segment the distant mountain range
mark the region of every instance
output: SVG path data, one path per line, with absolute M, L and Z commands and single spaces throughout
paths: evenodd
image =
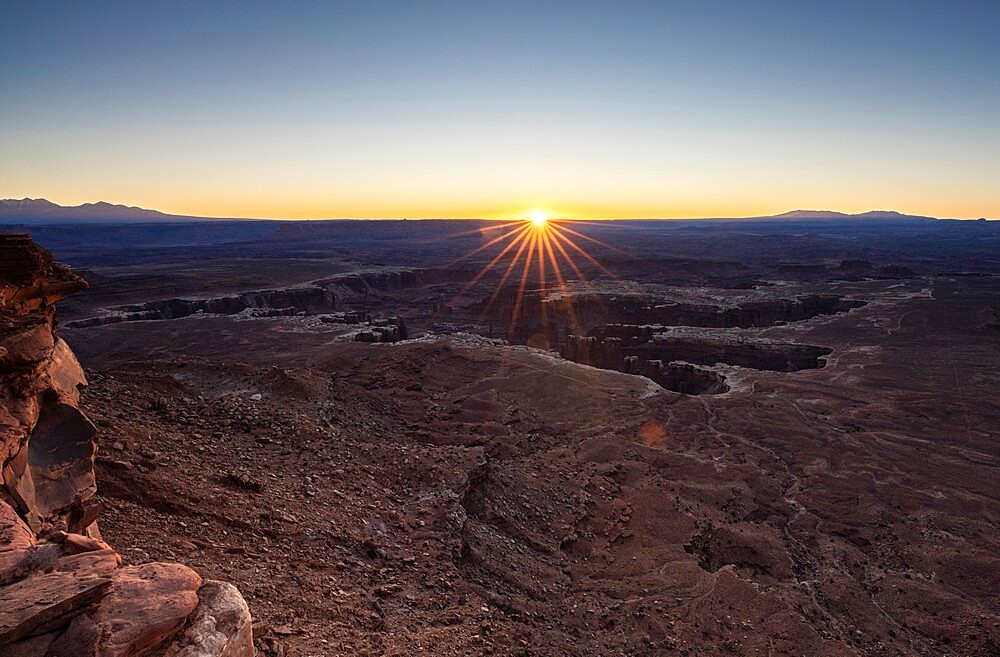
M 217 221 L 217 218 L 175 215 L 168 214 L 153 210 L 104 202 L 88 203 L 76 206 L 62 206 L 41 198 L 37 199 L 0 199 L 0 223 L 11 224 L 52 224 L 86 222 L 91 223 L 152 222 L 199 221 Z M 758 217 L 735 218 L 739 220 L 858 220 L 865 221 L 920 220 L 935 220 L 933 217 L 908 215 L 893 211 L 878 210 L 857 214 L 848 214 L 825 210 L 794 210 L 782 214 Z
M 895 211 L 881 210 L 875 210 L 857 214 L 849 214 L 827 210 L 794 210 L 780 214 L 764 217 L 755 217 L 755 219 L 789 219 L 793 220 L 816 219 L 838 220 L 842 219 L 863 220 L 912 220 L 917 219 L 933 221 L 934 217 L 915 215 L 907 215 Z
M 42 223 L 87 222 L 155 222 L 189 220 L 200 218 L 166 214 L 158 211 L 104 202 L 88 203 L 76 206 L 62 206 L 42 198 L 36 199 L 0 199 L 0 222 L 13 223 Z

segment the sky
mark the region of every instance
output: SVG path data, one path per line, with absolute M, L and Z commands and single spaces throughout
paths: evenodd
M 102 200 L 190 215 L 281 218 L 382 217 L 515 217 L 538 207 L 565 218 L 761 216 L 798 208 L 859 212 L 878 208 L 952 218 L 1000 217 L 1000 2 L 823 2 L 804 0 L 789 2 L 586 2 L 440 2 L 359 0 L 355 2 L 48 2 L 5 0 L 0 4 L 0 198 L 42 197 L 66 205 Z

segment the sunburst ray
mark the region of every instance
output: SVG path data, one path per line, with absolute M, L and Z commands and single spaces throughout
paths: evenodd
M 456 301 L 477 283 L 511 250 L 522 240 L 526 238 L 529 232 L 530 228 L 526 226 L 521 229 L 519 234 L 510 242 L 486 265 L 478 272 L 474 278 L 469 281 L 455 297 Z
M 567 227 L 562 227 L 562 230 L 566 232 L 599 245 L 622 254 L 628 255 L 626 252 L 613 246 L 606 244 L 606 243 Z
M 594 289 L 577 260 L 583 261 L 605 275 L 615 278 L 614 274 L 607 269 L 572 237 L 594 243 L 610 249 L 619 250 L 566 225 L 568 223 L 585 224 L 589 223 L 570 220 L 549 219 L 543 212 L 536 211 L 526 220 L 499 223 L 495 226 L 477 229 L 485 241 L 479 246 L 449 264 L 468 260 L 490 249 L 500 249 L 455 296 L 455 302 L 495 270 L 502 272 L 492 291 L 481 306 L 480 321 L 489 315 L 502 295 L 507 295 L 508 299 L 504 315 L 511 332 L 525 320 L 522 316 L 531 285 L 531 295 L 538 294 L 541 316 L 537 319 L 545 330 L 544 340 L 547 345 L 553 329 L 548 326 L 550 309 L 562 309 L 561 305 L 550 306 L 547 300 L 549 291 L 556 288 L 565 294 L 562 300 L 570 324 L 575 330 L 578 325 L 564 267 L 569 267 L 581 285 Z M 501 230 L 500 234 L 491 236 L 486 233 Z
M 569 317 L 570 325 L 576 330 L 579 326 L 576 319 L 574 308 L 567 295 L 567 286 L 552 245 L 552 239 L 547 231 L 543 233 L 543 239 L 546 251 L 551 262 L 552 268 L 558 287 L 563 293 L 562 302 Z
M 618 278 L 599 262 L 567 236 L 557 232 L 553 236 L 558 240 L 562 240 L 601 271 L 612 278 Z

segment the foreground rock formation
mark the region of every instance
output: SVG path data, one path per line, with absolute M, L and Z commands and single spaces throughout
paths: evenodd
M 190 657 L 249 657 L 253 655 L 250 618 L 246 604 L 232 585 L 203 579 L 183 564 L 152 563 L 123 566 L 121 557 L 102 539 L 98 528 L 94 463 L 97 451 L 96 428 L 79 409 L 79 389 L 86 385 L 85 375 L 71 350 L 57 334 L 53 304 L 65 295 L 86 288 L 86 284 L 24 235 L 0 235 L 0 463 L 0 654 L 26 657 L 139 656 L 153 654 Z

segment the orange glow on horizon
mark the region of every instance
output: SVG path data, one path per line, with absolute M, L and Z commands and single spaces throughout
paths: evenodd
M 703 202 L 701 196 L 686 198 L 679 196 L 667 204 L 645 196 L 581 194 L 578 199 L 562 195 L 536 198 L 532 205 L 516 204 L 488 193 L 481 198 L 471 192 L 452 192 L 418 197 L 404 197 L 391 201 L 380 199 L 377 191 L 331 201 L 315 197 L 313 190 L 303 189 L 297 194 L 276 196 L 269 194 L 266 187 L 222 195 L 222 190 L 193 188 L 181 198 L 166 192 L 163 186 L 126 196 L 108 188 L 99 187 L 67 194 L 55 194 L 43 187 L 1 185 L 0 184 L 0 198 L 43 198 L 63 206 L 72 206 L 100 201 L 160 211 L 166 214 L 221 219 L 237 218 L 287 221 L 352 219 L 363 220 L 432 220 L 437 219 L 523 221 L 535 212 L 542 212 L 551 218 L 572 217 L 574 221 L 591 221 L 645 219 L 710 219 L 770 216 L 797 209 L 831 210 L 851 214 L 880 209 L 891 209 L 906 214 L 958 219 L 1000 218 L 1000 206 L 974 197 L 947 200 L 912 198 L 906 200 L 893 197 L 866 201 L 845 195 L 826 196 L 804 193 L 782 197 L 734 195 L 731 200 Z
M 100 186 L 59 196 L 43 187 L 0 185 L 0 198 L 45 198 L 64 207 L 99 201 L 154 210 L 167 214 L 215 219 L 252 219 L 289 221 L 352 219 L 363 220 L 389 220 L 468 219 L 515 222 L 523 221 L 537 211 L 561 220 L 594 221 L 641 219 L 716 219 L 771 216 L 798 209 L 832 210 L 852 214 L 888 208 L 906 214 L 953 219 L 1000 218 L 1000 206 L 971 197 L 941 203 L 915 198 L 906 200 L 889 198 L 865 201 L 845 195 L 829 196 L 802 193 L 779 199 L 758 195 L 706 202 L 702 196 L 685 198 L 679 195 L 669 203 L 658 202 L 646 196 L 599 197 L 585 194 L 576 199 L 562 195 L 536 198 L 533 204 L 515 204 L 490 194 L 479 197 L 473 193 L 451 192 L 434 197 L 407 198 L 403 196 L 391 201 L 380 200 L 376 192 L 333 200 L 315 198 L 315 190 L 306 188 L 277 196 L 261 190 L 243 190 L 234 196 L 217 194 L 218 190 L 181 198 L 158 189 L 153 192 L 125 196 Z

